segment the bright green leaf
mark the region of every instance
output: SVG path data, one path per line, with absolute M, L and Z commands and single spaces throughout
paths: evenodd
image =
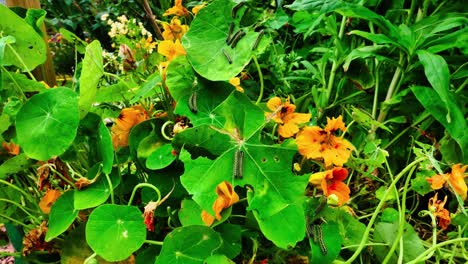
M 176 158 L 172 153 L 173 148 L 171 144 L 166 144 L 158 148 L 149 155 L 146 161 L 146 167 L 153 170 L 161 169 L 166 167 L 170 165 Z
M 18 155 L 8 159 L 8 160 L 4 161 L 0 166 L 0 179 L 5 179 L 8 175 L 15 174 L 22 171 L 26 170 L 28 167 L 34 163 L 33 161 L 29 159 L 27 155 L 23 153 L 23 154 Z
M 17 114 L 16 123 L 16 127 L 18 142 L 28 156 L 38 160 L 47 160 L 55 156 L 62 154 L 72 143 L 76 135 L 79 123 L 78 102 L 76 93 L 66 88 L 54 88 L 33 96 L 26 102 Z
M 94 252 L 108 261 L 117 261 L 124 260 L 141 247 L 146 239 L 146 228 L 143 222 L 143 217 L 141 212 L 137 207 L 120 205 L 106 204 L 94 209 L 89 218 L 86 227 L 86 238 L 88 245 L 92 248 Z
M 103 173 L 108 174 L 110 174 L 112 170 L 113 163 L 114 157 L 114 149 L 113 147 L 111 135 L 109 130 L 101 120 L 99 123 L 99 131 L 97 143 L 97 148 L 99 153 L 100 159 L 101 157 L 103 167 L 102 168 Z
M 89 44 L 86 48 L 85 56 L 83 60 L 83 64 L 80 79 L 80 96 L 79 100 L 80 116 L 82 118 L 88 113 L 91 107 L 95 100 L 96 95 L 98 90 L 97 88 L 100 79 L 104 74 L 102 53 L 102 49 L 99 41 L 95 40 Z
M 322 233 L 322 238 L 327 253 L 321 251 L 323 250 L 319 244 L 319 237 L 315 243 L 313 239 L 308 239 L 311 247 L 311 256 L 310 263 L 332 263 L 338 256 L 341 249 L 342 238 L 339 232 L 339 228 L 337 223 L 333 222 L 329 222 L 320 225 Z
M 219 234 L 214 231 L 210 228 L 205 226 L 188 226 L 175 229 L 165 237 L 161 252 L 155 263 L 156 264 L 202 264 L 205 259 L 214 254 L 216 254 L 217 250 L 221 247 L 223 242 Z
M 205 225 L 201 217 L 202 208 L 194 201 L 192 200 L 184 199 L 182 202 L 181 209 L 180 209 L 178 214 L 180 222 L 181 222 L 182 226 L 197 225 Z
M 236 262 L 231 261 L 227 256 L 223 255 L 213 255 L 209 257 L 204 260 L 203 264 L 233 264 Z
M 31 71 L 37 66 L 45 62 L 46 58 L 46 45 L 43 38 L 23 19 L 17 15 L 7 7 L 4 5 L 0 5 L 0 17 L 3 17 L 0 21 L 0 32 L 2 32 L 3 36 L 11 36 L 16 39 L 15 43 L 8 44 L 6 47 L 2 65 L 8 66 L 9 65 L 13 65 L 25 71 Z M 16 54 L 20 55 L 19 59 Z
M 67 191 L 58 198 L 52 206 L 50 213 L 48 225 L 48 229 L 46 234 L 45 241 L 50 241 L 54 238 L 66 231 L 73 222 L 78 215 L 78 211 L 74 207 L 74 191 Z

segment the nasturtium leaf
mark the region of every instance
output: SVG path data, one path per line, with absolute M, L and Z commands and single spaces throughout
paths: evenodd
M 322 239 L 324 243 L 326 250 L 326 254 L 321 250 L 318 239 L 317 237 L 317 243 L 314 242 L 313 239 L 308 239 L 311 247 L 311 256 L 310 263 L 332 263 L 338 256 L 341 249 L 342 238 L 339 232 L 339 228 L 337 223 L 333 222 L 328 222 L 330 223 L 325 223 L 320 225 L 322 232 Z
M 230 140 L 229 136 L 221 133 L 210 128 L 210 125 L 204 124 L 199 126 L 187 129 L 180 133 L 175 136 L 172 142 L 173 145 L 182 148 L 187 149 L 192 155 L 197 154 L 202 156 L 212 154 L 210 155 L 218 156 L 231 147 Z
M 80 79 L 80 96 L 79 100 L 80 116 L 82 118 L 88 113 L 91 107 L 94 102 L 98 89 L 97 87 L 100 79 L 104 74 L 102 53 L 102 49 L 99 41 L 95 40 L 89 44 L 86 48 L 85 56 L 83 60 L 83 64 Z
M 386 186 L 382 186 L 375 192 L 376 196 L 380 201 L 384 197 L 385 193 L 388 188 Z M 394 191 L 389 193 L 385 198 L 386 203 L 388 201 L 390 201 L 395 200 L 398 195 L 398 192 L 397 194 L 395 189 Z
M 86 209 L 95 207 L 100 205 L 108 199 L 110 195 L 111 189 L 107 180 L 106 176 L 102 173 L 97 177 L 99 177 L 95 182 L 81 190 L 74 190 L 74 208 L 78 210 Z M 88 179 L 93 179 L 97 173 L 100 169 L 101 164 L 96 164 L 98 165 L 93 166 L 88 173 Z M 118 182 L 117 176 L 112 173 L 108 176 L 111 180 L 113 189 L 117 186 Z
M 166 144 L 161 146 L 152 152 L 148 157 L 146 161 L 146 167 L 153 170 L 161 169 L 166 167 L 170 165 L 176 158 L 174 154 L 172 154 L 172 152 L 173 148 L 171 144 Z
M 215 125 L 221 127 L 224 123 L 225 120 L 223 116 L 217 115 L 214 111 L 218 105 L 224 101 L 232 92 L 234 88 L 229 82 L 212 82 L 200 77 L 197 84 L 196 90 L 188 90 L 184 96 L 178 102 L 175 111 L 176 114 L 186 116 L 195 127 L 202 124 L 206 124 Z M 190 94 L 194 91 L 196 91 L 196 102 L 197 112 L 195 113 L 190 110 L 188 101 L 189 103 Z
M 187 53 L 187 57 L 196 72 L 205 78 L 212 80 L 228 80 L 240 73 L 244 67 L 248 64 L 252 56 L 263 51 L 266 47 L 269 41 L 267 36 L 263 36 L 259 44 L 255 50 L 252 50 L 254 43 L 258 37 L 259 33 L 252 30 L 247 27 L 239 28 L 239 18 L 233 19 L 230 12 L 236 3 L 230 0 L 215 0 L 209 5 L 202 9 L 192 22 L 189 30 L 182 39 L 182 43 Z M 232 35 L 239 30 L 242 30 L 247 34 L 239 40 L 234 48 L 226 44 L 229 29 L 231 22 L 236 25 Z
M 205 259 L 212 255 L 216 254 L 218 249 L 222 246 L 223 241 L 220 235 L 210 228 L 205 226 L 187 226 L 174 229 L 171 233 L 168 234 L 164 240 L 162 250 L 155 263 L 156 264 L 202 264 Z
M 109 130 L 104 123 L 105 122 L 100 121 L 99 123 L 99 127 L 98 142 L 97 140 L 98 145 L 99 146 L 97 146 L 100 158 L 102 161 L 102 172 L 106 174 L 110 174 L 112 170 L 113 163 L 114 157 L 114 152 L 111 135 Z
M 427 180 L 427 178 L 429 178 L 437 174 L 435 171 L 431 170 L 422 170 L 417 172 L 415 178 L 411 180 L 411 187 L 414 191 L 423 196 L 432 191 L 433 191 L 430 184 Z
M 154 151 L 164 144 L 168 142 L 168 140 L 164 139 L 161 132 L 161 129 L 165 121 L 161 119 L 149 119 L 139 124 L 132 128 L 128 140 L 129 144 L 130 154 L 132 158 L 136 163 L 139 167 L 146 169 L 146 158 Z
M 15 42 L 6 45 L 2 65 L 6 66 L 13 65 L 25 71 L 31 71 L 37 66 L 45 62 L 46 58 L 46 45 L 43 38 L 24 20 L 4 5 L 0 5 L 0 17 L 2 18 L 0 21 L 0 32 L 3 32 L 3 36 L 11 36 L 15 38 Z M 16 54 L 19 54 L 20 58 L 18 58 Z
M 41 160 L 47 160 L 53 157 L 64 153 L 73 141 L 76 135 L 79 123 L 78 101 L 77 94 L 68 88 L 54 88 L 33 96 L 26 102 L 17 114 L 16 123 L 16 127 L 18 142 L 28 156 L 34 159 Z
M 142 99 L 146 98 L 153 95 L 158 91 L 157 86 L 161 87 L 161 85 L 162 79 L 160 71 L 156 71 L 156 72 L 150 75 L 147 79 L 145 83 L 141 85 L 141 86 L 136 92 L 133 99 L 131 101 L 130 99 L 130 104 L 134 104 L 138 102 Z M 166 80 L 166 85 L 167 83 L 167 78 Z
M 254 215 L 257 220 L 261 230 L 265 237 L 274 242 L 278 247 L 286 249 L 290 247 L 294 247 L 296 243 L 304 238 L 305 230 L 305 219 L 303 207 L 301 206 L 302 200 L 293 204 L 284 205 L 285 207 L 277 210 L 277 212 L 267 216 L 263 216 L 256 211 L 262 212 L 261 210 L 253 211 Z
M 212 255 L 204 260 L 203 264 L 233 264 L 236 262 L 231 261 L 227 256 L 223 255 Z
M 98 255 L 108 261 L 119 261 L 125 259 L 142 246 L 146 238 L 146 228 L 143 221 L 142 213 L 137 207 L 111 204 L 105 204 L 93 210 L 88 220 L 86 227 L 86 239 L 88 244 L 94 251 Z
M 32 26 L 37 33 L 41 36 L 43 35 L 43 31 L 42 31 L 41 27 L 46 17 L 47 12 L 43 9 L 39 9 L 29 8 L 26 13 L 26 15 L 24 19 L 28 24 Z
M 181 208 L 178 214 L 180 222 L 181 222 L 182 226 L 197 225 L 205 225 L 201 217 L 202 208 L 194 201 L 192 200 L 185 199 L 182 201 Z
M 171 61 L 167 68 L 166 79 L 166 84 L 172 97 L 173 97 L 176 102 L 179 102 L 181 98 L 185 96 L 189 96 L 191 91 L 195 90 L 197 83 L 196 77 L 192 67 L 185 56 L 178 56 Z
M 29 159 L 27 155 L 23 153 L 8 159 L 8 160 L 4 161 L 0 166 L 0 179 L 4 179 L 9 175 L 18 173 L 18 172 L 26 170 L 28 167 L 34 163 L 33 161 Z
M 241 237 L 242 233 L 242 229 L 240 225 L 236 225 L 227 223 L 223 223 L 215 228 L 216 231 L 221 234 L 224 242 L 222 246 L 219 251 L 231 259 L 235 258 L 236 256 L 240 254 L 242 248 Z
M 8 90 L 15 91 L 15 89 L 21 89 L 21 91 L 26 92 L 42 92 L 46 90 L 46 87 L 42 83 L 29 79 L 26 75 L 17 73 L 9 72 L 10 73 L 4 75 L 2 82 L 3 82 L 3 87 Z
M 74 191 L 67 191 L 58 198 L 52 206 L 50 213 L 48 225 L 48 229 L 46 234 L 45 241 L 50 241 L 54 238 L 66 231 L 69 227 L 74 221 L 78 214 L 78 210 L 74 208 Z
M 96 102 L 114 102 L 130 100 L 135 96 L 133 91 L 138 89 L 138 85 L 132 80 L 121 80 L 120 82 L 107 86 L 100 87 L 97 91 L 94 100 Z

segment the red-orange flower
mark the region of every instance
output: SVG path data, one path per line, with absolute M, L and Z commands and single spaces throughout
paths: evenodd
M 336 168 L 329 170 L 312 174 L 309 178 L 309 183 L 320 186 L 323 191 L 325 196 L 329 197 L 333 195 L 336 196 L 339 205 L 346 203 L 350 198 L 350 190 L 348 186 L 343 182 L 348 176 L 348 171 L 344 168 L 340 167 L 336 167 Z
M 456 164 L 452 166 L 452 173 L 441 174 L 425 179 L 431 184 L 431 188 L 435 190 L 441 189 L 444 185 L 448 185 L 453 188 L 449 188 L 456 193 L 461 196 L 462 200 L 465 200 L 467 197 L 467 185 L 464 179 L 466 177 L 465 172 L 468 166 L 466 165 L 462 167 L 461 164 Z
M 51 189 L 46 192 L 46 193 L 42 198 L 39 203 L 39 206 L 41 210 L 42 210 L 44 214 L 49 214 L 52 206 L 59 197 L 60 197 L 61 193 L 60 191 L 52 189 Z
M 230 183 L 226 181 L 224 181 L 217 185 L 216 190 L 218 197 L 215 201 L 212 207 L 215 213 L 214 217 L 204 210 L 203 210 L 201 215 L 202 219 L 207 226 L 209 226 L 214 222 L 215 217 L 216 217 L 217 220 L 221 220 L 221 211 L 224 209 L 229 207 L 235 203 L 239 201 L 239 197 Z
M 128 108 L 123 108 L 119 116 L 115 121 L 115 123 L 111 130 L 112 136 L 112 140 L 114 148 L 123 147 L 128 146 L 128 137 L 131 129 L 136 125 L 148 119 L 148 115 L 144 108 L 138 105 Z
M 166 12 L 162 15 L 165 16 L 173 15 L 180 16 L 188 16 L 189 14 L 188 10 L 182 5 L 182 0 L 175 0 L 175 2 L 174 6 L 166 10 Z
M 290 103 L 289 96 L 283 104 L 281 98 L 277 97 L 272 97 L 267 103 L 267 107 L 274 112 L 268 112 L 264 114 L 268 117 L 271 117 L 276 123 L 280 124 L 278 128 L 278 132 L 281 137 L 288 138 L 293 136 L 300 130 L 298 125 L 309 121 L 311 117 L 311 114 L 295 113 L 296 106 Z
M 438 193 L 436 193 L 434 197 L 429 199 L 428 206 L 429 211 L 431 211 L 438 220 L 438 224 L 443 230 L 447 229 L 447 228 L 451 221 L 450 214 L 448 210 L 444 208 L 444 206 L 447 200 L 447 196 L 445 196 L 444 201 L 442 201 L 438 200 Z
M 340 166 L 347 162 L 351 154 L 351 151 L 355 149 L 353 145 L 342 137 L 335 136 L 336 130 L 347 131 L 341 115 L 337 118 L 331 119 L 327 117 L 327 124 L 324 129 L 317 126 L 310 127 L 306 127 L 297 134 L 296 141 L 298 147 L 299 153 L 309 159 L 323 159 L 326 167 L 333 165 Z
M 8 142 L 3 142 L 2 145 L 3 149 L 4 148 L 8 154 L 16 156 L 17 155 L 20 153 L 20 146 L 12 142 L 6 143 Z

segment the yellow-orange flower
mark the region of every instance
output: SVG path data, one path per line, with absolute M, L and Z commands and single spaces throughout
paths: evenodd
M 341 114 L 338 118 L 331 119 L 327 118 L 327 126 L 323 129 L 317 126 L 310 127 L 306 127 L 297 134 L 296 141 L 298 147 L 299 153 L 309 159 L 323 159 L 326 167 L 333 165 L 340 166 L 347 162 L 351 154 L 351 151 L 355 149 L 353 145 L 342 137 L 335 136 L 335 132 L 338 130 L 346 131 L 346 127 L 342 120 Z
M 299 124 L 307 122 L 311 119 L 311 114 L 295 113 L 296 106 L 290 103 L 289 96 L 283 104 L 281 98 L 277 97 L 272 97 L 267 103 L 267 107 L 274 112 L 268 112 L 264 114 L 268 117 L 272 115 L 272 120 L 279 124 L 278 131 L 279 135 L 284 138 L 288 138 L 294 136 L 299 130 Z
M 148 115 L 144 108 L 138 105 L 128 108 L 123 108 L 119 116 L 115 121 L 115 123 L 111 130 L 112 136 L 112 140 L 114 148 L 123 147 L 128 146 L 128 137 L 131 129 L 136 125 L 148 119 Z
M 240 78 L 238 77 L 234 77 L 229 80 L 229 83 L 235 87 L 237 91 L 241 92 L 242 94 L 244 91 L 244 90 L 240 85 Z
M 149 52 L 150 53 L 152 53 L 157 44 L 157 42 L 154 42 L 151 35 L 146 38 L 142 38 L 138 44 L 137 42 L 137 48 L 140 48 L 145 50 Z
M 206 4 L 204 1 L 202 4 L 195 6 L 192 8 L 192 13 L 195 15 L 197 15 L 200 10 L 206 6 Z
M 39 206 L 43 213 L 45 214 L 49 214 L 52 206 L 59 197 L 60 197 L 61 193 L 60 191 L 52 189 L 49 189 L 39 202 Z
M 314 185 L 320 186 L 323 191 L 325 196 L 330 197 L 328 196 L 334 195 L 337 197 L 338 203 L 340 206 L 345 203 L 350 199 L 350 190 L 348 186 L 343 182 L 348 176 L 348 171 L 344 168 L 340 167 L 336 167 L 336 168 L 329 170 L 312 174 L 309 178 L 309 182 Z
M 214 219 L 221 220 L 221 214 L 220 214 L 222 210 L 229 207 L 235 203 L 239 201 L 239 197 L 230 183 L 226 181 L 224 181 L 217 185 L 216 190 L 218 197 L 215 201 L 212 207 L 215 213 L 215 217 L 214 217 L 204 210 L 203 210 L 201 215 L 202 219 L 207 226 L 210 226 L 214 221 Z
M 182 0 L 175 0 L 175 2 L 174 6 L 168 9 L 163 15 L 164 16 L 174 15 L 179 16 L 188 16 L 189 14 L 188 10 L 182 5 Z
M 180 40 L 184 34 L 188 31 L 189 27 L 186 25 L 182 25 L 180 20 L 176 17 L 173 17 L 170 23 L 164 23 L 163 26 L 163 30 L 162 35 L 165 41 L 166 40 L 173 40 L 178 39 Z
M 184 49 L 179 40 L 175 40 L 175 42 L 171 40 L 164 40 L 159 43 L 158 48 L 158 53 L 165 56 L 167 59 L 169 61 L 176 57 L 180 55 L 185 55 L 186 53 L 185 49 Z
M 462 200 L 465 200 L 467 197 L 467 185 L 464 179 L 465 177 L 465 170 L 467 169 L 468 165 L 462 167 L 461 164 L 456 164 L 452 166 L 452 173 L 441 174 L 425 179 L 431 184 L 431 188 L 435 190 L 441 189 L 444 185 L 448 185 L 452 187 L 454 192 L 461 196 Z
M 4 148 L 8 154 L 16 156 L 17 155 L 20 153 L 20 146 L 12 142 L 6 143 L 8 142 L 3 142 L 2 145 L 3 149 Z
M 444 201 L 442 201 L 438 200 L 438 193 L 436 193 L 434 197 L 429 199 L 428 206 L 429 211 L 431 211 L 438 220 L 438 224 L 443 230 L 447 229 L 447 228 L 451 221 L 450 214 L 448 210 L 444 208 L 444 206 L 447 200 L 447 196 L 445 196 Z

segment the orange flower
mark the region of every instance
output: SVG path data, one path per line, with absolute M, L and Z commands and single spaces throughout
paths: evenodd
M 204 1 L 202 4 L 195 6 L 192 8 L 192 13 L 195 15 L 197 15 L 200 10 L 206 6 L 206 4 Z
M 51 189 L 49 189 L 39 202 L 39 206 L 43 213 L 45 214 L 49 214 L 52 206 L 57 199 L 58 199 L 61 194 L 61 192 L 57 190 Z
M 185 50 L 178 39 L 174 41 L 170 40 L 165 40 L 160 42 L 158 46 L 158 53 L 165 56 L 167 59 L 169 61 L 176 57 L 180 55 L 184 55 L 186 54 Z
M 309 178 L 309 182 L 314 185 L 320 185 L 320 187 L 323 191 L 324 195 L 328 197 L 334 195 L 337 199 L 340 206 L 345 203 L 350 199 L 350 190 L 348 186 L 343 182 L 348 176 L 348 171 L 344 168 L 340 167 L 336 167 L 336 168 L 329 170 L 312 174 Z
M 293 137 L 299 130 L 298 124 L 304 123 L 309 121 L 311 116 L 310 114 L 295 113 L 296 106 L 290 103 L 289 96 L 283 104 L 282 100 L 278 97 L 272 97 L 267 103 L 268 108 L 274 112 L 270 112 L 264 113 L 268 116 L 273 116 L 272 118 L 276 123 L 280 124 L 278 130 L 279 135 L 285 138 Z
M 2 147 L 6 150 L 8 154 L 16 156 L 17 155 L 20 153 L 20 146 L 14 143 L 15 142 L 6 143 L 8 142 L 3 142 L 2 145 Z
M 444 209 L 444 206 L 447 200 L 447 196 L 445 196 L 444 201 L 442 201 L 438 200 L 438 193 L 436 193 L 434 197 L 429 199 L 428 206 L 429 211 L 431 211 L 438 220 L 438 224 L 443 230 L 447 229 L 447 228 L 451 221 L 450 214 L 450 212 L 446 209 Z
M 239 201 L 239 197 L 230 183 L 226 181 L 224 181 L 217 185 L 216 190 L 218 197 L 215 201 L 212 207 L 215 213 L 215 217 L 214 217 L 207 212 L 203 210 L 201 215 L 202 219 L 207 226 L 209 226 L 214 222 L 214 218 L 216 217 L 217 220 L 221 220 L 221 214 L 220 214 L 222 210 L 229 207 L 235 203 Z
M 164 23 L 163 26 L 164 31 L 163 31 L 162 35 L 165 41 L 166 40 L 173 40 L 178 39 L 180 40 L 184 34 L 188 31 L 189 27 L 186 25 L 181 25 L 181 21 L 176 17 L 173 17 L 170 23 Z
M 452 166 L 452 172 L 450 173 L 436 175 L 430 178 L 425 179 L 431 184 L 431 188 L 435 190 L 441 189 L 444 185 L 448 185 L 452 187 L 454 192 L 461 196 L 462 200 L 465 200 L 467 197 L 467 185 L 464 179 L 465 177 L 465 170 L 467 169 L 468 165 L 461 167 L 461 164 L 456 164 Z
M 174 6 L 168 9 L 163 15 L 164 16 L 174 15 L 179 16 L 188 16 L 189 14 L 188 10 L 182 5 L 182 0 L 175 0 L 175 2 Z
M 327 126 L 323 129 L 317 126 L 310 127 L 306 127 L 297 134 L 296 141 L 300 154 L 310 159 L 323 159 L 326 167 L 333 165 L 340 166 L 347 162 L 348 158 L 350 157 L 351 151 L 355 149 L 351 143 L 341 137 L 335 136 L 335 132 L 338 130 L 346 131 L 346 127 L 342 120 L 341 114 L 338 118 L 329 119 L 327 116 Z
M 131 129 L 136 125 L 148 119 L 148 115 L 144 108 L 138 105 L 128 108 L 123 108 L 119 116 L 116 120 L 114 125 L 111 130 L 112 136 L 112 140 L 115 150 L 119 147 L 123 147 L 128 146 L 128 137 Z
M 238 77 L 234 77 L 230 79 L 229 82 L 232 85 L 236 88 L 236 90 L 242 93 L 244 92 L 244 90 L 240 85 L 240 78 Z

